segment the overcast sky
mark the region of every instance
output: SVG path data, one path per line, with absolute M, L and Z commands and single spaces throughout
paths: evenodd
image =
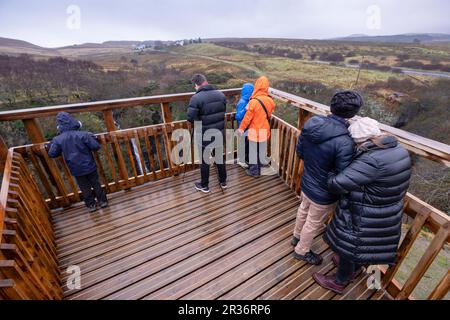
M 0 0 L 0 37 L 14 38 L 28 41 L 42 46 L 53 47 L 88 42 L 101 42 L 109 40 L 172 40 L 199 37 L 205 38 L 216 37 L 266 37 L 320 39 L 357 34 L 365 34 L 374 35 L 425 32 L 450 33 L 450 1 L 446 0 L 262 0 L 94 0 L 38 0 L 34 1 L 16 0 Z

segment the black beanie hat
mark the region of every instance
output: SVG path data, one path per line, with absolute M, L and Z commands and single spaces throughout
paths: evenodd
M 331 112 L 335 115 L 347 119 L 352 118 L 357 115 L 359 111 L 364 104 L 363 99 L 360 94 L 354 91 L 341 91 L 334 95 L 331 102 Z

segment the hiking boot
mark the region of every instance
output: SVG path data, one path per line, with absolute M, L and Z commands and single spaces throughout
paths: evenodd
M 247 176 L 248 176 L 256 178 L 260 177 L 260 174 L 256 174 L 251 171 L 250 171 L 248 168 L 245 172 Z
M 89 213 L 93 213 L 98 210 L 97 205 L 93 204 L 95 205 L 88 206 Z
M 292 246 L 296 247 L 297 245 L 300 241 L 300 239 L 294 236 L 293 237 L 291 241 Z
M 209 187 L 204 187 L 200 184 L 202 183 L 195 183 L 195 189 L 198 191 L 200 191 L 206 194 L 210 193 L 210 191 Z
M 108 204 L 107 200 L 106 202 L 100 202 L 99 205 L 101 209 L 107 208 L 109 204 Z
M 322 263 L 323 259 L 320 255 L 317 254 L 312 251 L 310 251 L 304 255 L 301 255 L 297 253 L 296 254 L 295 250 L 293 255 L 296 259 L 304 261 L 312 265 L 319 265 Z
M 224 190 L 228 188 L 228 186 L 226 182 L 222 182 L 224 183 L 219 183 L 220 187 Z
M 312 277 L 320 286 L 324 288 L 332 291 L 340 295 L 343 293 L 346 284 L 341 284 L 336 281 L 336 275 L 323 275 L 319 273 L 314 273 Z

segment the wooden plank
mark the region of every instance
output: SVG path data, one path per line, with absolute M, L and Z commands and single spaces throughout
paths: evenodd
M 158 218 L 145 211 L 138 215 L 140 208 L 133 208 L 134 211 L 130 211 L 130 217 L 126 216 L 122 219 L 114 221 L 118 224 L 127 222 L 120 227 L 112 228 L 110 224 L 100 228 L 94 228 L 83 233 L 82 237 L 76 234 L 73 237 L 67 236 L 58 241 L 60 264 L 71 263 L 71 259 L 65 258 L 67 256 L 76 252 L 80 252 L 84 258 L 89 256 L 87 249 L 95 246 L 95 244 L 105 243 L 109 239 L 115 239 L 123 235 L 130 238 L 130 232 L 142 230 L 147 226 L 152 226 L 157 222 L 168 220 L 171 214 L 177 214 L 176 208 L 180 208 L 180 216 L 185 210 L 192 215 L 192 211 L 195 207 L 189 210 L 189 203 L 192 207 L 193 197 L 186 197 L 174 204 L 168 202 L 154 207 L 152 211 L 154 215 L 158 215 Z M 200 206 L 195 212 L 200 215 L 206 211 Z M 160 212 L 167 212 L 167 219 L 164 215 L 160 215 Z M 168 209 L 174 209 L 173 212 L 168 212 Z M 224 214 L 229 210 L 223 210 Z M 199 198 L 196 192 L 195 197 Z M 184 218 L 181 215 L 180 219 Z M 173 221 L 173 219 L 168 221 Z
M 41 167 L 40 162 L 38 162 L 37 158 L 34 153 L 34 152 L 31 147 L 27 149 L 27 154 L 29 159 L 30 159 L 32 164 L 35 171 L 38 175 L 41 182 L 48 195 L 50 198 L 50 203 L 56 205 L 56 201 L 55 196 L 51 187 L 48 179 Z
M 154 159 L 153 154 L 151 147 L 148 130 L 147 128 L 144 130 L 145 134 L 145 139 L 146 149 L 149 161 L 149 165 L 153 176 L 156 181 L 156 173 L 157 169 L 156 164 Z
M 287 300 L 294 299 L 310 287 L 315 283 L 312 277 L 313 272 L 327 273 L 334 268 L 334 266 L 331 259 L 333 255 L 333 253 L 323 241 L 321 237 L 318 237 L 313 243 L 313 249 L 321 254 L 323 258 L 323 262 L 321 266 L 314 266 L 303 262 L 297 261 L 298 269 L 293 273 L 259 296 L 258 299 L 263 300 Z M 291 248 L 291 255 L 293 251 Z
M 222 257 L 210 264 L 203 267 L 168 285 L 163 286 L 160 283 L 161 289 L 150 294 L 144 297 L 144 300 L 175 300 L 203 285 L 244 262 L 250 259 L 253 261 L 254 256 L 265 250 L 269 247 L 283 240 L 292 233 L 291 226 L 286 225 L 274 231 L 265 235 L 253 242 L 246 244 L 237 250 L 227 255 Z M 178 274 L 173 277 L 179 277 Z
M 440 229 L 433 239 L 433 240 L 420 260 L 406 281 L 399 293 L 395 298 L 396 300 L 400 300 L 407 299 L 411 295 L 413 291 L 436 257 L 439 253 L 445 243 L 446 243 L 449 236 L 450 222 L 441 227 Z
M 70 172 L 64 159 L 60 157 L 57 160 L 60 164 L 63 169 L 64 175 L 65 175 L 69 185 L 71 188 L 76 202 L 80 202 L 81 201 L 80 198 L 78 188 L 71 173 Z
M 116 173 L 116 169 L 114 165 L 114 162 L 112 158 L 110 150 L 108 146 L 108 144 L 104 135 L 99 136 L 100 143 L 102 146 L 103 152 L 107 160 L 109 171 L 115 184 L 114 186 L 110 186 L 111 190 L 111 192 L 116 192 L 119 188 L 119 180 Z
M 448 270 L 439 283 L 431 293 L 428 298 L 428 300 L 442 300 L 450 290 L 450 270 Z
M 272 288 L 300 269 L 306 266 L 306 262 L 299 261 L 292 256 L 293 248 L 291 245 L 291 253 L 282 259 L 277 261 L 269 267 L 225 294 L 218 298 L 221 300 L 238 300 L 245 299 L 243 300 L 256 299 Z M 320 240 L 313 243 L 313 249 L 317 251 L 321 254 L 324 253 L 327 248 L 322 239 L 318 238 Z M 289 241 L 285 244 L 290 245 Z
M 134 130 L 133 133 L 132 138 L 134 139 L 134 143 L 135 143 L 139 158 L 139 163 L 141 167 L 142 172 L 141 173 L 144 177 L 144 179 L 146 182 L 150 180 L 148 179 L 147 174 L 147 169 L 145 163 L 145 161 L 141 147 L 140 139 L 140 135 L 139 135 L 137 130 Z
M 60 195 L 62 196 L 63 205 L 66 206 L 70 206 L 70 201 L 68 197 L 68 193 L 63 181 L 62 177 L 52 159 L 49 158 L 46 150 L 43 144 L 39 146 L 40 152 L 45 162 L 48 167 L 51 174 L 55 182 Z
M 412 247 L 416 239 L 420 233 L 425 222 L 429 216 L 431 212 L 429 211 L 427 212 L 422 212 L 417 214 L 398 250 L 396 260 L 394 265 L 388 268 L 382 279 L 382 283 L 384 288 L 390 283 L 399 269 L 403 261 L 406 257 L 409 251 Z
M 131 145 L 130 137 L 130 133 L 131 132 L 127 131 L 124 137 L 124 141 L 128 157 L 129 160 L 131 165 L 132 171 L 133 174 L 136 179 L 136 181 L 139 181 L 139 185 L 140 184 L 144 182 L 139 180 L 141 179 L 138 179 L 138 175 L 136 167 L 134 155 L 131 149 L 130 143 Z
M 0 136 L 0 172 L 3 172 L 7 156 L 8 152 L 8 148 L 3 138 L 3 137 Z
M 163 120 L 165 124 L 173 122 L 172 115 L 170 108 L 170 103 L 166 102 L 162 103 L 161 104 L 161 111 L 163 116 Z
M 124 187 L 128 189 L 129 188 L 131 188 L 128 178 L 128 175 L 125 163 L 119 141 L 116 134 L 112 134 L 111 136 L 114 153 L 119 171 L 120 176 L 123 182 Z
M 176 264 L 178 268 L 187 272 L 193 268 L 197 269 L 197 263 L 204 264 L 216 259 L 217 254 L 223 255 L 234 250 L 242 245 L 242 241 L 250 242 L 262 235 L 292 220 L 294 207 L 291 212 L 281 213 L 286 209 L 282 208 L 265 208 L 262 210 L 255 210 L 253 215 L 239 221 L 196 241 L 187 244 L 169 252 L 163 257 L 153 260 L 151 260 L 117 276 L 72 296 L 71 298 L 83 299 L 89 297 L 90 299 L 103 297 L 109 299 L 118 299 L 122 298 L 131 299 L 142 295 L 147 289 L 153 281 L 148 281 L 150 275 L 156 274 L 163 269 Z M 159 252 L 153 252 L 152 256 L 158 256 Z

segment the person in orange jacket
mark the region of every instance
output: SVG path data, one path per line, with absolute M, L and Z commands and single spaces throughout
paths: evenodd
M 270 125 L 269 120 L 275 108 L 275 102 L 269 95 L 269 81 L 267 77 L 263 76 L 256 81 L 253 93 L 250 99 L 245 116 L 240 126 L 239 131 L 242 135 L 248 129 L 248 134 L 250 153 L 250 162 L 249 169 L 246 170 L 247 175 L 257 177 L 261 175 L 261 160 L 264 156 L 260 155 L 260 150 L 266 150 L 268 141 L 270 137 Z

